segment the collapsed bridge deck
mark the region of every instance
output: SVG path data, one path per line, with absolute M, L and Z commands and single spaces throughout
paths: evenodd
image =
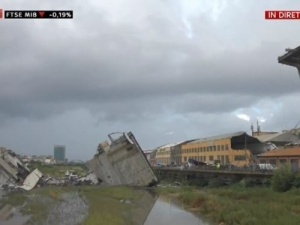
M 96 175 L 101 182 L 102 183 L 108 185 L 122 185 L 145 186 L 151 186 L 157 183 L 158 181 L 152 169 L 141 148 L 133 135 L 130 131 L 129 133 L 121 133 L 120 137 L 116 139 L 112 139 L 112 134 L 108 135 L 111 141 L 111 145 L 106 141 L 101 143 L 98 148 L 98 152 L 93 159 L 88 162 L 89 167 Z

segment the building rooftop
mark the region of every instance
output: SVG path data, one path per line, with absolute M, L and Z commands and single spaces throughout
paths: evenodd
M 180 142 L 179 142 L 168 144 L 158 147 L 158 149 L 168 148 L 173 147 L 175 146 L 183 143 L 187 141 L 182 141 Z
M 263 135 L 259 135 L 255 137 L 260 140 L 262 142 L 287 142 L 285 143 L 294 142 L 299 142 L 300 140 L 296 135 L 290 132 L 285 132 L 281 133 L 269 134 Z
M 208 141 L 219 140 L 224 139 L 228 139 L 234 137 L 243 135 L 247 135 L 248 134 L 247 133 L 243 131 L 238 131 L 240 132 L 237 132 L 225 134 L 214 136 L 204 138 L 200 138 L 196 140 L 191 142 L 192 143 L 198 143 Z M 248 135 L 250 138 L 251 136 Z

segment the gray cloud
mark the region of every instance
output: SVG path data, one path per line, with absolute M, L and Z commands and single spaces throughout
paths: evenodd
M 283 54 L 286 47 L 297 47 L 299 32 L 291 21 L 264 21 L 264 9 L 296 8 L 296 2 L 290 2 L 286 6 L 280 1 L 265 2 L 257 4 L 239 1 L 225 1 L 217 6 L 215 1 L 194 2 L 194 7 L 183 1 L 134 1 L 135 7 L 128 1 L 115 0 L 110 3 L 90 1 L 83 5 L 77 1 L 71 3 L 53 2 L 42 3 L 34 1 L 28 5 L 20 1 L 15 2 L 5 1 L 2 7 L 19 8 L 30 8 L 74 9 L 75 17 L 72 21 L 61 20 L 41 21 L 35 20 L 1 21 L 0 60 L 0 134 L 8 130 L 14 133 L 15 129 L 27 130 L 19 127 L 25 126 L 22 121 L 31 121 L 32 125 L 25 124 L 48 136 L 43 142 L 51 143 L 48 132 L 41 129 L 51 123 L 58 124 L 75 122 L 72 130 L 76 129 L 76 120 L 88 120 L 87 130 L 103 126 L 102 136 L 112 128 L 118 130 L 123 129 L 136 130 L 145 145 L 151 147 L 164 142 L 210 134 L 216 134 L 233 130 L 249 129 L 249 124 L 236 118 L 236 114 L 241 113 L 252 114 L 253 120 L 260 115 L 253 109 L 260 108 L 262 116 L 271 116 L 270 103 L 286 105 L 296 105 L 299 92 L 299 79 L 294 68 L 277 64 L 277 56 Z M 286 124 L 294 123 L 300 110 L 295 108 L 289 112 L 279 108 L 266 124 L 266 129 L 279 129 Z M 31 143 L 24 141 L 21 133 L 13 135 L 19 141 L 9 144 L 19 148 L 26 142 L 27 146 L 34 149 Z M 62 125 L 62 130 L 72 133 L 66 141 L 79 134 Z M 85 135 L 82 144 L 97 141 Z M 0 142 L 6 145 L 5 134 Z M 89 113 L 75 113 L 85 109 Z M 43 141 L 36 145 L 42 146 Z M 174 131 L 172 135 L 165 134 Z M 27 134 L 27 138 L 34 138 Z M 292 122 L 287 123 L 285 118 Z

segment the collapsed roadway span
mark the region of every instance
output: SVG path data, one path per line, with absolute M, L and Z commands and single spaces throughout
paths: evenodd
M 286 49 L 286 51 L 287 53 L 282 56 L 279 56 L 278 59 L 278 63 L 279 63 L 290 66 L 296 67 L 298 71 L 299 76 L 300 78 L 300 46 L 296 47 L 298 48 L 292 49 Z

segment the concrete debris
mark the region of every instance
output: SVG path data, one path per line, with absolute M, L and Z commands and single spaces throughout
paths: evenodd
M 13 189 L 21 189 L 27 191 L 31 190 L 38 185 L 44 186 L 51 185 L 59 185 L 63 186 L 70 185 L 95 185 L 99 184 L 104 185 L 121 185 L 144 186 L 151 186 L 157 184 L 158 180 L 155 175 L 146 157 L 135 138 L 133 134 L 131 132 L 127 133 L 119 133 L 122 135 L 115 139 L 111 138 L 115 133 L 109 135 L 111 143 L 106 141 L 99 144 L 96 155 L 87 163 L 91 171 L 84 176 L 80 177 L 71 170 L 65 172 L 65 177 L 60 179 L 49 177 L 44 177 L 41 171 L 36 169 L 31 172 L 21 160 L 17 156 L 13 151 L 0 148 L 0 188 Z
M 63 186 L 67 184 L 68 182 L 69 184 L 69 181 L 65 179 L 58 179 L 50 177 L 46 177 L 48 178 L 44 178 L 42 182 L 43 186 L 52 185 Z
M 60 178 L 46 177 L 42 179 L 42 186 L 53 185 L 59 186 L 78 185 L 96 185 L 100 183 L 99 179 L 97 177 L 93 172 L 89 172 L 84 176 L 79 177 L 79 176 L 74 174 L 72 170 L 66 171 L 65 178 Z
M 17 156 L 12 150 L 8 150 L 4 148 L 0 148 L 0 187 L 17 185 L 18 184 L 22 184 L 28 175 L 29 175 L 30 171 L 26 166 Z
M 22 186 L 19 186 L 19 188 L 23 189 L 28 191 L 34 188 L 40 179 L 42 178 L 43 174 L 37 169 L 36 169 L 30 173 L 26 178 Z
M 111 144 L 107 141 L 100 143 L 97 150 L 97 154 L 88 163 L 89 168 L 93 171 L 96 176 L 101 183 L 101 185 L 121 185 L 144 186 L 151 186 L 157 184 L 158 180 L 155 175 L 147 159 L 138 143 L 133 135 L 130 131 L 129 133 L 113 133 L 108 136 L 111 142 Z M 114 139 L 111 136 L 117 134 L 122 134 L 118 138 Z
M 86 184 L 89 185 L 95 185 L 101 183 L 101 180 L 98 179 L 95 173 L 91 172 L 86 175 L 86 176 L 78 178 L 76 181 L 77 181 L 76 185 Z

